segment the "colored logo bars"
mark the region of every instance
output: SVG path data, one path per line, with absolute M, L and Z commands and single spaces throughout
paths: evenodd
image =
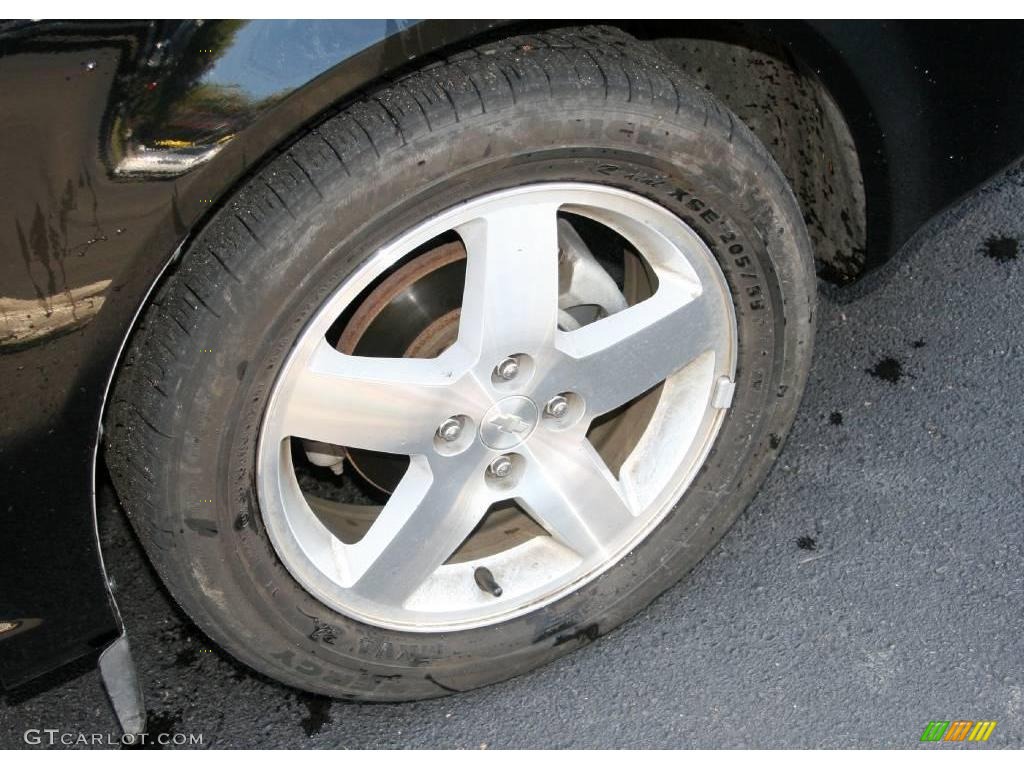
M 919 739 L 923 742 L 928 741 L 975 741 L 980 742 L 988 740 L 998 721 L 930 721 Z

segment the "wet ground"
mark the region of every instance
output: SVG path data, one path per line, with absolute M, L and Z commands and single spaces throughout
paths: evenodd
M 888 266 L 850 289 L 823 287 L 816 362 L 795 428 L 761 494 L 717 549 L 687 578 L 624 627 L 561 661 L 505 684 L 429 702 L 400 705 L 347 705 L 291 691 L 246 670 L 219 651 L 175 608 L 149 568 L 107 488 L 101 495 L 102 538 L 146 689 L 151 733 L 203 734 L 204 744 L 217 747 L 835 747 L 914 747 L 931 720 L 996 720 L 988 747 L 1024 747 L 1024 259 L 1024 166 L 992 183 L 926 227 Z M 26 728 L 58 728 L 71 733 L 118 733 L 95 671 L 88 670 L 29 699 L 9 696 L 0 707 L 0 746 L 20 746 Z

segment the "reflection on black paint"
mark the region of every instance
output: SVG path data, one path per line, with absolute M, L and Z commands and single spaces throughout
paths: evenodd
M 138 51 L 139 60 L 131 77 L 124 79 L 108 138 L 108 155 L 115 175 L 128 178 L 143 175 L 178 175 L 213 158 L 224 144 L 294 90 L 358 52 L 409 26 L 414 22 L 379 20 L 319 21 L 192 21 L 171 23 L 151 36 L 147 45 Z

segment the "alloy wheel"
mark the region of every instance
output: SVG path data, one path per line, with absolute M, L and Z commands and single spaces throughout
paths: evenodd
M 619 561 L 672 510 L 707 457 L 730 402 L 735 375 L 737 330 L 728 287 L 712 251 L 689 226 L 663 207 L 629 192 L 592 184 L 552 183 L 519 187 L 470 200 L 421 223 L 372 255 L 325 303 L 302 332 L 277 379 L 264 418 L 258 450 L 257 483 L 264 523 L 282 563 L 307 590 L 336 611 L 373 625 L 408 631 L 435 632 L 486 626 L 529 612 L 583 586 Z M 464 291 L 450 343 L 434 357 L 374 357 L 342 351 L 328 338 L 337 321 L 416 250 L 447 233 L 456 235 L 466 253 Z M 359 450 L 402 457 L 409 462 L 360 539 L 346 543 L 299 487 L 292 443 L 333 447 L 339 456 Z M 569 222 L 574 216 L 594 222 L 619 236 L 640 260 L 650 295 L 629 301 Z M 538 534 L 453 557 L 496 507 L 512 503 L 528 517 Z M 600 435 L 613 429 L 628 438 L 607 451 Z M 598 307 L 594 316 L 581 321 L 579 306 Z

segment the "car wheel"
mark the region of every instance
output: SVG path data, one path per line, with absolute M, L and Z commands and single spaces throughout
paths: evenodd
M 511 677 L 585 644 L 631 617 L 700 561 L 757 491 L 793 419 L 810 361 L 815 287 L 809 243 L 794 196 L 766 150 L 730 113 L 651 48 L 614 29 L 584 27 L 504 40 L 455 55 L 365 95 L 295 141 L 236 192 L 193 240 L 136 331 L 117 381 L 107 420 L 107 461 L 124 506 L 169 591 L 208 635 L 250 666 L 290 685 L 339 697 L 399 700 L 442 695 Z

